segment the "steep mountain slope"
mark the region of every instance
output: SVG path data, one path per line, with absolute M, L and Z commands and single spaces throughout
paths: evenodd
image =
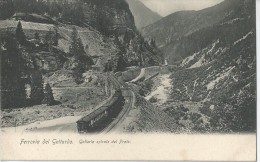
M 43 0 L 34 1 L 26 0 L 13 0 L 13 5 L 9 4 L 16 13 L 12 18 L 14 20 L 6 20 L 1 22 L 1 29 L 2 33 L 8 30 L 14 31 L 17 24 L 17 20 L 23 20 L 24 29 L 29 39 L 34 39 L 36 31 L 42 39 L 49 31 L 53 32 L 57 29 L 59 36 L 58 49 L 65 53 L 68 53 L 71 40 L 70 35 L 74 26 L 78 31 L 86 51 L 89 55 L 93 56 L 99 66 L 104 67 L 107 63 L 112 64 L 114 71 L 118 63 L 126 62 L 124 66 L 140 65 L 143 66 L 148 66 L 152 64 L 159 64 L 162 62 L 161 55 L 156 48 L 149 45 L 137 31 L 134 22 L 134 18 L 127 3 L 121 0 L 86 0 L 64 1 L 49 1 L 47 2 Z
M 246 0 L 234 1 L 230 0 L 234 5 L 228 9 L 231 11 L 223 17 L 224 18 L 217 23 L 210 26 L 199 29 L 187 35 L 181 37 L 177 40 L 172 41 L 162 48 L 167 56 L 170 63 L 186 58 L 186 57 L 191 55 L 208 46 L 213 43 L 213 41 L 220 39 L 220 44 L 223 46 L 228 45 L 238 39 L 245 35 L 249 32 L 255 27 L 254 23 L 255 19 L 255 7 L 254 1 L 250 0 Z
M 65 25 L 56 26 L 52 24 L 37 23 L 21 21 L 22 26 L 28 40 L 35 43 L 35 34 L 38 33 L 40 40 L 44 43 L 46 35 L 50 32 L 54 33 L 56 29 L 59 35 L 59 40 L 57 46 L 53 46 L 56 52 L 52 52 L 47 49 L 39 49 L 35 51 L 30 51 L 26 46 L 23 53 L 30 53 L 38 55 L 37 60 L 39 59 L 39 62 L 44 61 L 46 62 L 46 65 L 37 64 L 42 68 L 48 71 L 54 71 L 62 68 L 57 65 L 60 60 L 54 56 L 62 55 L 66 58 L 69 52 L 69 48 L 71 43 L 71 37 L 72 31 L 73 26 Z M 87 28 L 77 27 L 77 29 L 81 39 L 86 52 L 95 59 L 93 60 L 96 62 L 98 58 L 100 64 L 104 64 L 107 60 L 112 58 L 119 51 L 113 41 L 106 38 L 100 33 L 95 30 L 90 30 Z M 4 33 L 7 31 L 11 31 L 15 32 L 16 27 L 19 21 L 9 20 L 5 20 L 0 22 L 0 33 Z M 49 57 L 48 54 L 53 56 L 54 58 Z M 26 60 L 29 62 L 31 60 Z
M 237 8 L 242 8 L 244 1 L 230 0 L 226 0 L 221 3 L 212 7 L 208 8 L 198 11 L 180 11 L 172 14 L 162 19 L 155 23 L 144 28 L 142 32 L 145 37 L 150 37 L 155 39 L 157 45 L 165 52 L 166 56 L 173 55 L 178 55 L 175 60 L 171 60 L 173 61 L 180 60 L 179 54 L 175 50 L 174 43 L 183 37 L 190 35 L 200 29 L 208 27 L 218 23 L 224 19 L 231 14 L 233 14 Z
M 43 78 L 47 81 L 52 81 L 54 77 L 59 81 L 51 83 L 59 84 L 60 80 L 64 84 L 69 86 L 87 84 L 91 82 L 97 73 L 112 71 L 114 72 L 123 71 L 129 66 L 137 65 L 142 66 L 159 65 L 163 59 L 158 50 L 154 44 L 144 40 L 137 30 L 134 23 L 134 19 L 127 3 L 123 0 L 86 0 L 64 1 L 28 0 L 12 0 L 5 3 L 0 3 L 0 8 L 4 10 L 2 13 L 7 13 L 0 22 L 0 38 L 1 62 L 6 68 L 1 79 L 1 92 L 4 97 L 3 102 L 3 108 L 12 108 L 22 106 L 27 106 L 27 100 L 24 86 L 28 83 L 31 87 L 30 104 L 40 104 L 44 95 L 43 88 Z M 12 74 L 19 79 L 13 79 L 22 85 L 17 85 L 16 82 L 9 82 Z M 17 75 L 8 71 L 13 65 Z M 102 83 L 96 81 L 95 86 L 100 86 Z M 12 99 L 18 104 L 24 103 L 20 105 L 13 105 Z M 13 16 L 7 11 L 15 11 Z M 34 87 L 34 80 L 39 83 Z M 13 52 L 18 55 L 12 57 Z M 33 97 L 36 96 L 35 103 Z M 15 51 L 11 51 L 13 47 Z M 22 58 L 18 60 L 18 56 Z
M 142 28 L 154 23 L 155 22 L 162 18 L 158 13 L 154 12 L 148 8 L 141 2 L 138 0 L 127 0 L 128 3 L 131 11 L 133 15 L 135 20 L 135 24 L 138 30 L 141 30 Z
M 174 52 L 178 53 L 179 59 L 185 58 L 180 63 L 180 69 L 175 71 L 171 76 L 173 80 L 172 101 L 184 101 L 199 102 L 203 104 L 199 111 L 203 117 L 193 122 L 198 122 L 192 129 L 199 131 L 204 131 L 217 132 L 221 131 L 230 132 L 254 132 L 256 129 L 256 44 L 255 11 L 255 2 L 252 0 L 244 0 L 242 1 L 236 1 L 239 5 L 233 6 L 230 13 L 222 20 L 218 23 L 209 27 L 201 29 L 187 36 L 183 37 L 171 44 L 167 45 L 168 50 L 174 49 Z M 171 55 L 168 59 L 173 60 L 177 58 Z
M 0 20 L 3 20 L 7 18 L 12 16 L 14 14 L 14 10 L 12 1 L 10 0 L 1 0 L 0 3 Z
M 115 27 L 126 27 L 131 29 L 135 29 L 134 19 L 128 5 L 125 1 L 117 0 L 106 0 L 108 1 L 100 0 L 79 0 L 71 1 L 55 0 L 51 0 L 47 2 L 44 0 L 40 0 L 36 1 L 36 0 L 31 1 L 25 0 L 13 0 L 14 7 L 15 13 L 22 13 L 31 14 L 36 13 L 36 14 L 48 16 L 62 23 L 67 24 L 75 25 L 83 27 L 92 27 L 96 29 L 102 33 L 109 36 Z M 24 20 L 27 18 L 26 16 L 24 17 L 18 17 Z M 34 21 L 30 19 L 26 21 Z

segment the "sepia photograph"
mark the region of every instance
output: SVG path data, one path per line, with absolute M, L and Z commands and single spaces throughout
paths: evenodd
M 141 140 L 136 139 L 138 135 L 143 139 L 160 140 L 151 144 L 159 149 L 162 143 L 169 141 L 169 150 L 175 141 L 183 149 L 180 154 L 180 158 L 171 157 L 168 150 L 156 159 L 154 155 L 141 156 L 133 155 L 124 158 L 114 154 L 112 160 L 131 160 L 135 157 L 141 160 L 175 160 L 203 160 L 184 150 L 188 141 L 217 142 L 220 135 L 226 141 L 234 140 L 241 141 L 241 145 L 236 142 L 224 143 L 230 146 L 243 147 L 253 155 L 248 158 L 235 158 L 240 155 L 231 153 L 228 159 L 224 153 L 219 153 L 219 159 L 212 156 L 213 160 L 251 160 L 256 158 L 256 119 L 257 105 L 256 86 L 257 82 L 256 71 L 256 0 L 93 0 L 0 0 L 0 16 L 1 104 L 1 137 L 0 144 L 4 141 L 2 158 L 11 160 L 9 155 L 14 149 L 26 150 L 29 156 L 23 160 L 35 160 L 35 156 L 29 154 L 29 150 L 40 149 L 40 144 L 65 145 L 85 144 L 85 147 L 95 147 L 93 143 L 106 145 L 103 149 L 115 144 L 134 147 L 138 140 L 138 149 L 142 148 Z M 91 154 L 87 160 L 103 160 L 99 157 Z M 72 156 L 68 159 L 83 160 L 84 156 L 80 157 Z M 67 160 L 64 156 L 56 155 L 59 160 Z M 51 160 L 41 155 L 37 157 L 42 160 Z M 55 134 L 53 138 L 48 140 L 46 136 Z M 131 152 L 130 148 L 124 150 L 124 153 Z M 16 155 L 12 160 L 23 157 Z M 144 141 L 143 146 L 151 146 Z M 223 147 L 219 142 L 215 146 Z M 200 150 L 206 149 L 201 145 Z M 59 140 L 55 137 L 64 137 Z M 214 141 L 213 135 L 217 135 Z M 246 136 L 250 136 L 248 142 Z M 111 140 L 115 136 L 117 140 Z

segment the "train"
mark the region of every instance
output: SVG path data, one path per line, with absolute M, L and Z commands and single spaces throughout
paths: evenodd
M 120 112 L 122 109 L 125 102 L 124 98 L 122 95 L 122 91 L 120 90 L 115 91 L 115 92 L 110 100 L 102 106 L 100 107 L 96 110 L 77 121 L 77 128 L 79 133 L 86 133 L 91 132 L 100 131 L 106 127 L 111 121 L 112 120 L 117 117 L 117 116 Z
M 125 83 L 120 80 L 116 79 L 115 75 L 108 74 L 108 78 L 112 83 L 115 91 L 111 98 L 104 104 L 100 107 L 91 113 L 83 117 L 79 120 L 77 122 L 77 128 L 79 133 L 90 133 L 99 132 L 106 128 L 120 113 L 124 107 L 125 103 L 129 103 L 130 100 L 132 96 L 129 93 L 129 89 Z

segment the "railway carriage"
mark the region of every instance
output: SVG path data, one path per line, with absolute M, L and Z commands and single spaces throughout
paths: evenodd
M 108 73 L 108 77 L 111 81 L 113 85 L 113 87 L 115 91 L 111 99 L 102 106 L 96 110 L 77 121 L 77 125 L 78 131 L 79 133 L 90 132 L 95 132 L 100 131 L 102 130 L 112 122 L 114 118 L 115 118 L 119 115 L 123 108 L 125 104 L 125 102 L 129 102 L 131 98 L 131 94 L 129 93 L 129 89 L 127 85 L 123 82 L 119 80 L 116 79 L 113 75 L 109 74 Z
M 77 125 L 78 131 L 79 133 L 90 132 L 104 128 L 110 121 L 112 119 L 116 117 L 120 112 L 121 111 L 125 101 L 120 90 L 117 90 L 109 101 L 102 106 L 96 110 L 77 121 Z
M 108 107 L 104 106 L 100 107 L 100 108 L 85 116 L 79 120 L 78 119 L 77 124 L 78 132 L 81 133 L 85 132 L 90 131 L 95 128 L 98 124 L 99 123 L 103 121 L 107 118 L 108 114 L 108 110 L 107 112 Z

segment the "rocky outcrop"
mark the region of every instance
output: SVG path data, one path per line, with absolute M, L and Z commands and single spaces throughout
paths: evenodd
M 131 11 L 133 14 L 135 22 L 137 29 L 141 31 L 142 28 L 154 23 L 155 22 L 162 18 L 158 13 L 154 12 L 148 8 L 141 2 L 138 0 L 127 0 L 128 3 Z
M 12 8 L 16 14 L 12 19 L 0 21 L 0 34 L 5 34 L 9 32 L 15 33 L 18 18 L 21 22 L 23 30 L 30 45 L 22 48 L 27 64 L 33 68 L 39 68 L 48 72 L 52 72 L 64 68 L 68 70 L 73 67 L 74 61 L 69 55 L 69 50 L 72 40 L 71 38 L 73 29 L 75 27 L 84 47 L 85 53 L 93 58 L 95 65 L 93 69 L 101 71 L 105 70 L 107 65 L 114 71 L 120 71 L 129 66 L 142 66 L 159 65 L 162 61 L 161 53 L 155 46 L 144 40 L 135 27 L 134 18 L 127 3 L 123 0 L 87 0 L 65 1 L 54 1 L 32 0 L 12 0 Z M 57 35 L 57 44 L 50 47 L 46 44 L 46 39 L 51 35 Z M 2 8 L 6 3 L 0 3 Z M 32 66 L 31 62 L 34 62 Z

